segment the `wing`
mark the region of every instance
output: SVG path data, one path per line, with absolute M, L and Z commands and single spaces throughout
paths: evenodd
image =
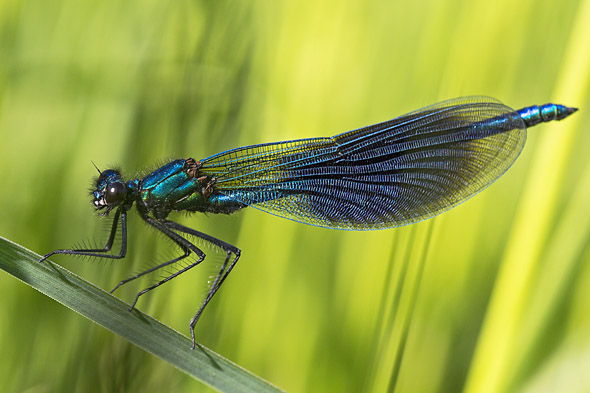
M 206 175 L 216 178 L 216 190 L 223 195 L 272 214 L 308 224 L 330 228 L 364 230 L 401 226 L 426 219 L 449 209 L 482 190 L 502 175 L 513 163 L 523 148 L 526 138 L 525 124 L 517 112 L 495 100 L 485 97 L 468 97 L 443 102 L 410 113 L 395 119 L 328 138 L 306 139 L 250 146 L 224 152 L 203 160 L 202 172 Z

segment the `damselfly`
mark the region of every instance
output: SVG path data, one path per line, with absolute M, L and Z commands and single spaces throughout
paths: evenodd
M 194 327 L 206 306 L 226 279 L 240 257 L 241 249 L 213 237 L 167 219 L 172 211 L 219 213 L 231 214 L 248 206 L 296 221 L 321 227 L 354 230 L 367 230 L 397 227 L 427 219 L 453 207 L 477 193 L 499 178 L 514 162 L 525 144 L 527 127 L 567 117 L 578 109 L 552 104 L 528 107 L 516 111 L 491 98 L 481 97 L 466 97 L 442 102 L 385 122 L 326 138 L 316 138 L 255 145 L 234 149 L 200 160 L 191 158 L 174 160 L 142 178 L 125 181 L 116 169 L 100 171 L 92 196 L 95 209 L 105 216 L 114 210 L 114 218 L 107 244 L 101 249 L 74 249 L 56 250 L 44 256 L 41 261 L 55 254 L 69 254 L 118 259 L 125 257 L 127 249 L 127 213 L 135 203 L 140 216 L 145 222 L 171 239 L 182 251 L 179 256 L 120 282 L 113 290 L 144 275 L 181 261 L 193 254 L 197 256 L 191 263 L 138 293 L 129 309 L 134 308 L 140 296 L 198 265 L 205 259 L 205 253 L 188 239 L 191 235 L 213 244 L 225 251 L 225 258 L 207 294 L 190 323 L 192 347 L 195 347 Z M 118 254 L 110 254 L 119 224 L 121 229 L 121 248 Z

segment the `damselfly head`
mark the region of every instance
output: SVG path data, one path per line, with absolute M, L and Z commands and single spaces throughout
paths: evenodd
M 93 203 L 97 210 L 101 210 L 106 208 L 104 215 L 108 214 L 113 208 L 120 205 L 125 201 L 127 194 L 127 188 L 121 177 L 120 172 L 110 169 L 108 170 L 102 171 L 96 181 L 96 189 L 92 192 L 93 198 Z

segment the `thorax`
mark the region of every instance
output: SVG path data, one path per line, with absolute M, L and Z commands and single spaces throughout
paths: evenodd
M 215 179 L 211 177 L 202 175 L 200 171 L 200 162 L 188 157 L 188 159 L 175 160 L 155 170 L 140 181 L 137 203 L 140 211 L 151 212 L 158 218 L 164 218 L 172 211 L 181 211 L 223 213 L 231 213 L 245 206 L 234 201 L 229 201 L 217 192 L 215 185 Z

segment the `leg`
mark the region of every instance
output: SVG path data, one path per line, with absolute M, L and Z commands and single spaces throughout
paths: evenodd
M 42 262 L 51 256 L 57 254 L 64 254 L 88 256 L 93 256 L 102 258 L 119 259 L 125 258 L 127 246 L 127 234 L 126 219 L 127 213 L 120 207 L 115 213 L 115 214 L 111 228 L 109 237 L 105 246 L 101 249 L 62 249 L 53 251 L 43 256 L 39 262 Z M 114 254 L 105 254 L 111 250 L 117 230 L 117 225 L 120 217 L 121 225 L 121 235 L 122 233 L 121 248 L 119 254 L 115 255 Z
M 119 287 L 124 284 L 142 276 L 155 271 L 163 267 L 168 266 L 181 260 L 189 256 L 192 251 L 197 255 L 198 259 L 194 262 L 174 273 L 166 277 L 162 280 L 147 288 L 137 293 L 137 294 L 129 310 L 133 310 L 140 296 L 154 289 L 196 266 L 202 262 L 205 258 L 206 254 L 193 244 L 167 227 L 164 222 L 152 218 L 148 216 L 144 216 L 143 219 L 149 224 L 161 232 L 177 244 L 184 252 L 184 254 L 178 257 L 154 267 L 138 274 L 128 279 L 121 281 L 111 292 L 111 293 Z
M 194 328 L 203 311 L 220 287 L 236 264 L 240 256 L 241 252 L 238 248 L 208 235 L 168 220 L 164 220 L 163 222 L 166 227 L 197 237 L 216 245 L 223 249 L 227 253 L 226 258 L 207 295 L 207 296 L 190 322 L 190 328 L 192 343 L 192 349 L 195 349 L 195 341 Z M 228 263 L 233 253 L 235 257 L 231 262 L 228 268 Z
M 110 291 L 111 294 L 115 292 L 119 287 L 140 277 L 153 272 L 159 269 L 175 263 L 189 256 L 191 251 L 187 250 L 184 250 L 184 254 L 178 257 L 166 262 L 151 268 L 119 282 L 115 288 Z

